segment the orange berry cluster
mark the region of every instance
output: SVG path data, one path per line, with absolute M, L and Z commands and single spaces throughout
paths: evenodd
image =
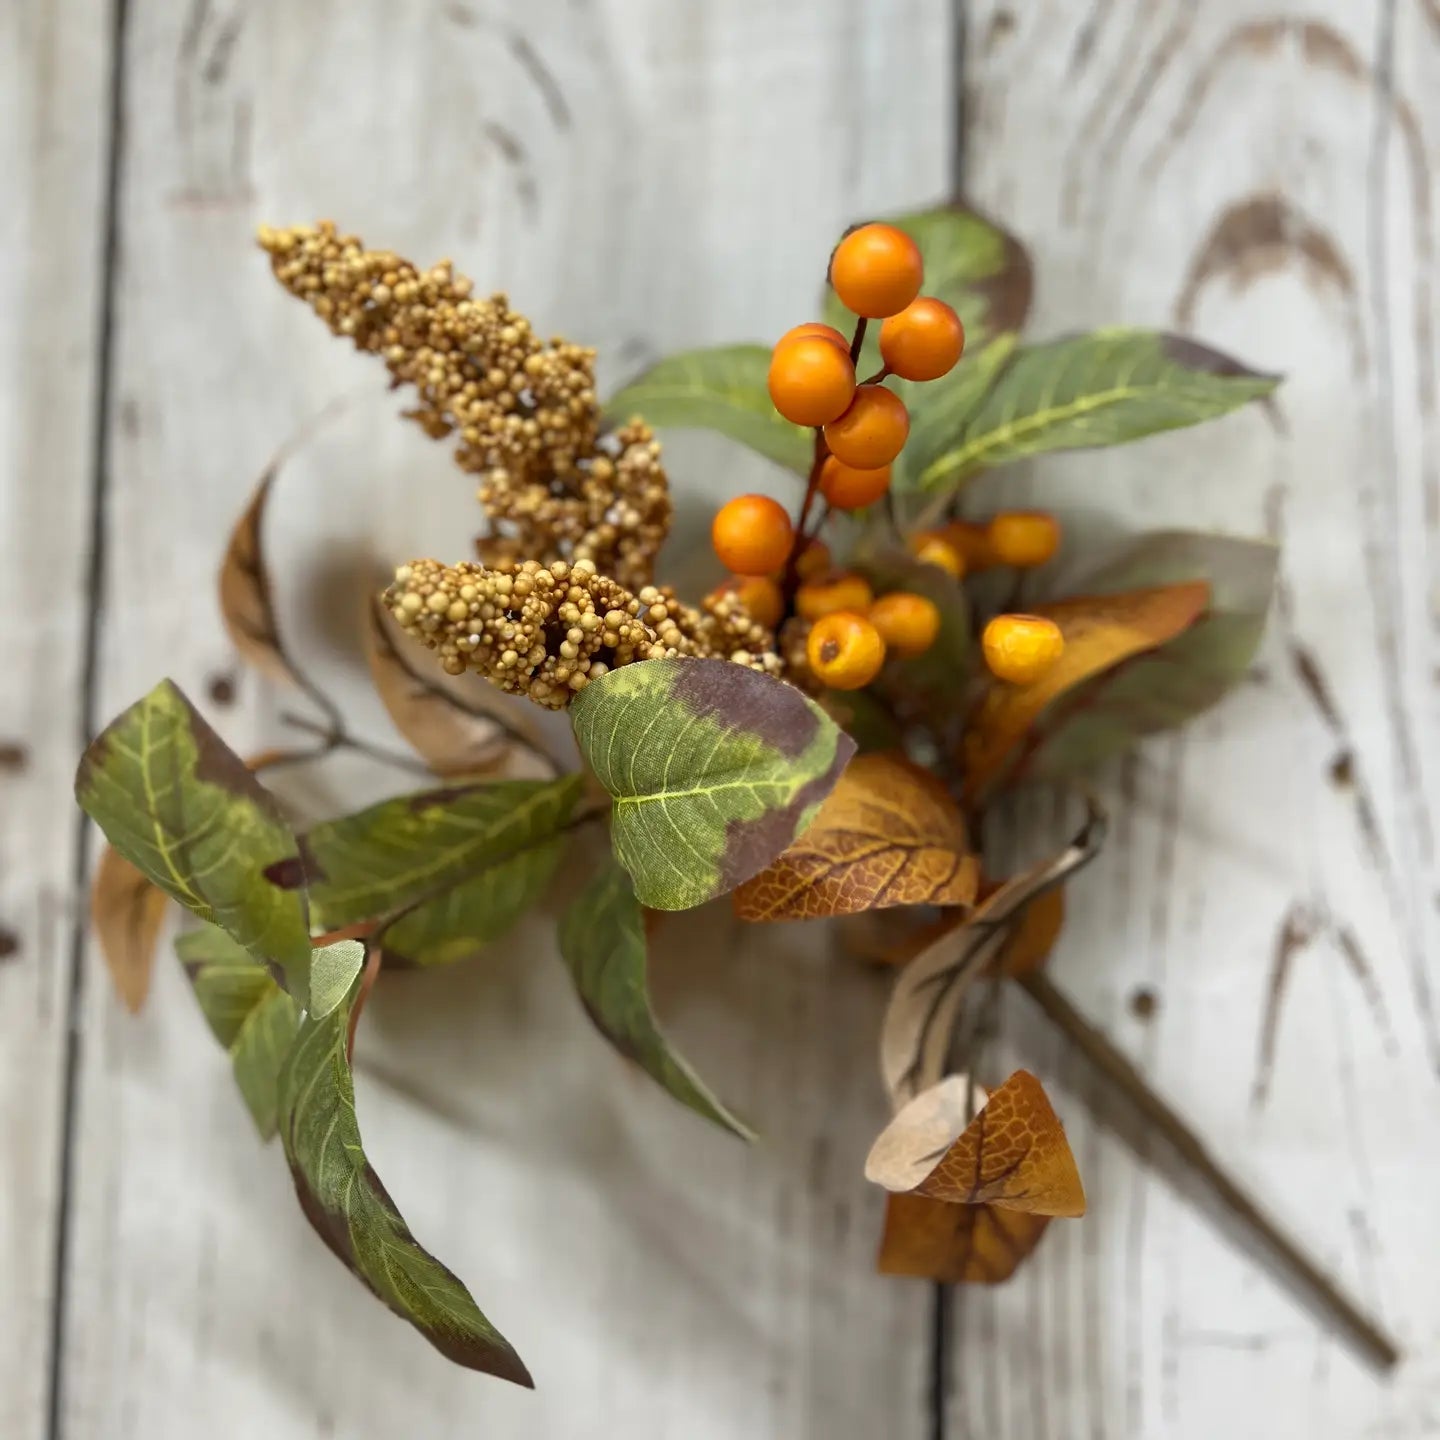
M 900 590 L 875 597 L 868 580 L 854 572 L 818 575 L 802 584 L 796 596 L 797 615 L 812 624 L 806 639 L 806 660 L 812 676 L 824 687 L 842 690 L 860 689 L 874 679 L 890 654 L 909 659 L 927 652 L 939 636 L 940 610 L 928 597 Z

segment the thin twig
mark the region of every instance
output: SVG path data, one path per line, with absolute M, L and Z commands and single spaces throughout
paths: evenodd
M 324 742 L 311 758 L 320 758 L 339 749 L 350 749 L 378 762 L 419 775 L 434 777 L 434 772 L 420 760 L 355 737 L 342 729 L 335 729 L 291 712 L 281 712 L 280 721 L 295 729 L 318 736 Z
M 1358 1307 L 1261 1205 L 1215 1160 L 1199 1137 L 1171 1106 L 1152 1090 L 1145 1078 L 1099 1029 L 1091 1024 L 1043 972 L 1037 971 L 1015 977 L 1050 1022 L 1124 1095 L 1149 1124 L 1169 1142 L 1181 1160 L 1207 1185 L 1226 1211 L 1262 1242 L 1300 1281 L 1339 1331 L 1350 1338 L 1365 1356 L 1384 1369 L 1393 1367 L 1401 1356 L 1395 1341 Z

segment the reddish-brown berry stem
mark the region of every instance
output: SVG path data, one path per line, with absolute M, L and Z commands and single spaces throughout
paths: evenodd
M 819 488 L 820 477 L 828 452 L 822 428 L 817 427 L 815 431 L 813 458 L 803 499 L 794 528 L 794 539 L 783 577 L 782 588 L 787 615 L 791 610 L 795 593 L 798 587 L 798 566 L 800 557 L 809 541 L 806 532 L 809 515 Z

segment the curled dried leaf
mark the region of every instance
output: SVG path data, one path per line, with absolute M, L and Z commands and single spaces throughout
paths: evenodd
M 117 850 L 107 844 L 101 853 L 92 884 L 90 910 L 91 918 L 113 986 L 129 1013 L 139 1013 L 149 992 L 159 934 L 164 920 L 167 895 Z
M 1044 967 L 1064 925 L 1065 893 L 1063 888 L 1057 886 L 1043 892 L 1024 906 L 1018 914 L 999 958 L 999 969 L 1008 977 L 1019 977 Z
M 997 1284 L 1009 1279 L 1033 1251 L 1050 1223 L 1050 1217 L 988 1205 L 955 1205 L 916 1194 L 892 1194 L 887 1197 L 886 1215 L 877 1268 L 882 1274 L 922 1278 L 948 1284 Z
M 816 918 L 907 905 L 969 906 L 978 888 L 979 863 L 971 848 L 963 815 L 940 781 L 896 754 L 868 754 L 852 759 L 809 827 L 769 867 L 734 891 L 734 912 L 745 921 L 766 921 Z

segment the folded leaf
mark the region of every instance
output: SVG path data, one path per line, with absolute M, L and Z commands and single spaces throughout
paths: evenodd
M 434 790 L 386 800 L 354 814 L 316 826 L 302 840 L 313 919 L 318 930 L 330 931 L 358 922 L 389 916 L 440 897 L 446 890 L 553 841 L 567 824 L 581 790 L 581 777 L 572 775 L 549 781 L 502 781 Z M 420 927 L 430 944 L 438 938 L 433 915 Z M 466 911 L 465 924 L 476 924 L 473 911 Z M 277 884 L 289 878 L 277 874 Z
M 603 1035 L 683 1104 L 746 1139 L 754 1138 L 751 1131 L 719 1102 L 685 1062 L 670 1048 L 653 1015 L 647 984 L 647 949 L 643 913 L 629 877 L 617 863 L 609 860 L 600 874 L 588 885 L 563 916 L 559 932 L 560 949 L 586 1011 Z
M 107 845 L 101 852 L 92 884 L 90 902 L 90 919 L 115 990 L 130 1014 L 138 1014 L 150 988 L 156 949 L 167 906 L 167 895 L 115 848 Z
M 343 1001 L 327 1017 L 305 1017 L 280 1080 L 280 1134 L 302 1209 L 320 1236 L 366 1287 L 454 1362 L 529 1387 L 533 1382 L 513 1348 L 480 1311 L 463 1283 L 415 1240 L 365 1155 L 355 1109 L 353 1079 L 347 1052 L 347 1032 L 361 982 L 358 978 Z
M 1050 1222 L 1049 1217 L 987 1205 L 960 1205 L 904 1193 L 888 1195 L 883 1236 L 876 1269 L 882 1274 L 923 1278 L 946 1284 L 998 1284 L 1010 1278 L 1038 1244 Z
M 230 1055 L 237 1085 L 262 1138 L 269 1138 L 276 1132 L 280 1075 L 299 1026 L 301 1010 L 292 997 L 276 984 L 267 968 L 216 926 L 206 925 L 177 938 L 175 949 L 190 979 L 200 1008 L 217 1040 Z
M 352 938 L 317 947 L 312 953 L 309 1012 L 315 1019 L 322 1019 L 342 1003 L 365 964 L 366 950 L 363 944 Z
M 605 407 L 606 417 L 618 424 L 638 414 L 656 428 L 696 428 L 716 431 L 803 475 L 809 471 L 813 452 L 813 433 L 780 417 L 769 396 L 767 382 L 771 351 L 767 346 L 746 344 L 689 351 L 671 355 L 654 365 L 612 397 Z
M 982 469 L 1057 450 L 1115 445 L 1218 417 L 1275 389 L 1279 378 L 1254 372 L 1228 357 L 1179 336 L 1135 330 L 1105 330 L 1019 350 L 966 421 L 950 449 L 929 462 L 916 479 L 917 487 L 928 492 L 949 488 Z
M 158 886 L 200 918 L 221 927 L 260 960 L 280 965 L 291 994 L 307 996 L 310 948 L 303 893 L 275 888 L 266 878 L 266 868 L 300 869 L 296 842 L 274 801 L 237 756 L 225 745 L 175 685 L 167 680 L 119 716 L 86 750 L 77 772 L 76 793 L 80 805 L 100 826 L 113 846 Z
M 1038 680 L 1028 685 L 1014 685 L 991 678 L 968 720 L 963 743 L 966 794 L 974 797 L 1002 778 L 1048 708 L 1065 693 L 1137 655 L 1152 650 L 1184 633 L 1204 612 L 1209 601 L 1209 586 L 1201 580 L 1177 585 L 1083 597 L 1035 607 L 1035 613 L 1055 620 L 1065 637 L 1065 650 L 1058 663 Z
M 895 754 L 873 754 L 853 758 L 807 830 L 769 866 L 733 892 L 735 914 L 748 921 L 792 920 L 851 914 L 871 909 L 908 905 L 967 906 L 975 898 L 980 867 L 970 845 L 963 814 L 938 779 Z
M 1133 586 L 1203 580 L 1211 586 L 1208 611 L 1181 635 L 1145 655 L 1070 692 L 1040 722 L 1043 734 L 1028 768 L 1038 778 L 1058 778 L 1092 769 L 1128 749 L 1145 735 L 1181 726 L 1214 704 L 1244 679 L 1258 650 L 1274 588 L 1278 551 L 1268 542 L 1185 532 L 1160 532 L 1131 541 L 1117 557 L 1079 582 L 1086 593 L 1101 593 Z
M 617 858 L 632 877 L 641 904 L 659 910 L 684 910 L 729 891 L 763 869 L 807 827 L 854 752 L 854 744 L 817 705 L 786 683 L 726 661 L 679 658 L 641 662 L 618 668 L 585 686 L 569 708 L 581 752 L 615 803 L 611 834 Z
M 877 1140 L 866 1162 L 866 1177 L 889 1190 L 916 1194 L 955 1204 L 983 1204 L 1040 1215 L 1076 1217 L 1084 1214 L 1085 1198 L 1074 1159 L 1063 1130 L 1039 1081 L 1027 1071 L 1017 1071 L 986 1099 L 962 1075 L 953 1076 L 921 1094 L 903 1108 Z M 982 1103 L 971 1119 L 971 1099 L 978 1097 Z

